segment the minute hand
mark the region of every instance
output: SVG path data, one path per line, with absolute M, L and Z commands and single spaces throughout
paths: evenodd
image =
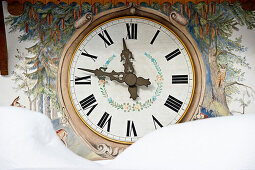
M 127 73 L 134 73 L 134 69 L 133 64 L 131 61 L 131 59 L 134 59 L 132 53 L 127 47 L 125 41 L 124 37 L 123 39 L 123 49 L 121 55 L 121 61 L 124 61 L 124 65 L 123 63 L 124 68 L 124 72 Z
M 109 77 L 112 82 L 114 80 L 120 83 L 123 83 L 124 81 L 124 79 L 126 75 L 124 72 L 115 72 L 114 70 L 111 72 L 103 72 L 107 69 L 103 67 L 98 68 L 100 69 L 90 70 L 91 69 L 77 68 L 83 71 L 90 72 L 90 73 L 94 73 L 96 77 L 97 75 L 98 79 L 103 80 L 106 78 L 104 77 Z

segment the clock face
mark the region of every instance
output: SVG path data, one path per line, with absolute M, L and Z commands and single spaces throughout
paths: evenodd
M 192 61 L 186 47 L 176 35 L 166 27 L 150 19 L 139 17 L 124 17 L 111 20 L 100 25 L 87 34 L 79 44 L 76 49 L 70 63 L 68 79 L 69 94 L 77 114 L 86 126 L 99 135 L 109 140 L 121 143 L 131 143 L 150 132 L 168 125 L 178 123 L 186 113 L 192 99 L 195 85 L 194 79 L 195 75 Z M 119 81 L 111 79 L 112 71 L 116 72 L 115 78 L 123 80 L 127 72 L 131 73 L 135 78 L 135 83 L 128 84 L 126 81 Z M 139 84 L 138 76 L 143 80 L 150 79 L 144 84 Z M 125 50 L 129 50 L 128 59 L 122 55 Z M 99 76 L 94 74 L 96 70 L 100 70 L 103 75 Z M 139 96 L 131 98 L 132 94 Z M 129 69 L 125 70 L 126 66 Z

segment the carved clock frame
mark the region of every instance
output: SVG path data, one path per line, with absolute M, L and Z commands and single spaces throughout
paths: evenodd
M 181 40 L 185 45 L 188 50 L 193 61 L 194 66 L 195 80 L 194 95 L 189 108 L 187 112 L 180 122 L 188 121 L 199 112 L 203 99 L 205 88 L 206 78 L 203 60 L 201 53 L 195 41 L 190 34 L 186 27 L 188 23 L 187 19 L 176 12 L 172 12 L 169 16 L 167 16 L 155 10 L 143 7 L 131 3 L 127 6 L 113 9 L 105 11 L 94 16 L 90 13 L 88 13 L 75 22 L 74 26 L 77 29 L 69 41 L 65 46 L 60 60 L 58 74 L 58 94 L 60 103 L 62 107 L 63 111 L 74 130 L 90 148 L 90 149 L 103 158 L 112 159 L 130 145 L 126 144 L 118 143 L 106 139 L 93 132 L 90 128 L 86 126 L 78 116 L 73 105 L 69 94 L 68 83 L 68 76 L 69 66 L 73 55 L 78 45 L 83 38 L 86 35 L 97 26 L 111 19 L 126 16 L 134 16 L 145 17 L 156 21 L 171 29 Z

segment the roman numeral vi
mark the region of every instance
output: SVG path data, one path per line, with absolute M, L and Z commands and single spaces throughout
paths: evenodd
M 132 132 L 133 132 L 133 135 L 136 136 L 137 136 L 137 134 L 134 124 L 134 122 L 129 120 L 127 122 L 127 131 L 126 136 L 129 137 L 130 137 Z

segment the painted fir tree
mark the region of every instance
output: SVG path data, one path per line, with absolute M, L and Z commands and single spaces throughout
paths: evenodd
M 196 5 L 192 3 L 188 3 L 187 5 L 178 4 L 172 8 L 178 11 L 187 18 L 189 19 L 189 23 L 188 28 L 195 38 L 205 59 L 205 64 L 209 72 L 208 77 L 207 91 L 204 103 L 205 107 L 209 110 L 213 110 L 216 116 L 223 115 L 230 115 L 231 113 L 228 106 L 228 101 L 233 93 L 238 91 L 236 85 L 241 86 L 247 86 L 239 82 L 243 80 L 245 73 L 240 69 L 236 67 L 236 64 L 249 68 L 250 68 L 249 63 L 246 62 L 246 58 L 236 54 L 247 50 L 242 44 L 242 37 L 239 37 L 233 40 L 231 37 L 234 31 L 238 31 L 238 26 L 245 26 L 249 29 L 253 29 L 255 26 L 255 13 L 251 11 L 247 11 L 243 10 L 240 3 L 231 4 L 227 3 L 218 4 L 213 2 L 208 4 L 204 3 L 200 3 Z
M 35 98 L 33 98 L 32 94 L 31 87 L 33 87 L 33 83 L 27 76 L 28 71 L 29 73 L 29 69 L 25 58 L 25 54 L 20 52 L 21 51 L 17 50 L 17 55 L 14 57 L 18 59 L 18 64 L 15 65 L 15 71 L 12 72 L 12 76 L 13 76 L 12 80 L 15 81 L 15 85 L 16 85 L 15 89 L 18 91 L 22 91 L 27 95 L 29 103 L 29 109 L 32 110 L 32 104 L 34 100 L 35 102 Z
M 22 31 L 19 37 L 19 42 L 28 41 L 32 41 L 36 44 L 30 47 L 26 47 L 27 51 L 33 55 L 33 57 L 25 57 L 28 70 L 25 74 L 30 81 L 35 82 L 30 91 L 30 95 L 33 95 L 36 100 L 33 105 L 38 108 L 36 110 L 44 113 L 51 118 L 51 108 L 60 108 L 58 103 L 56 89 L 56 82 L 58 62 L 63 48 L 65 44 L 71 36 L 74 31 L 73 23 L 82 15 L 92 9 L 91 5 L 87 4 L 79 5 L 75 3 L 68 5 L 64 3 L 57 5 L 50 3 L 46 5 L 39 2 L 35 4 L 25 3 L 23 15 L 17 16 L 13 16 L 9 15 L 6 19 L 6 23 L 10 25 L 11 32 Z

